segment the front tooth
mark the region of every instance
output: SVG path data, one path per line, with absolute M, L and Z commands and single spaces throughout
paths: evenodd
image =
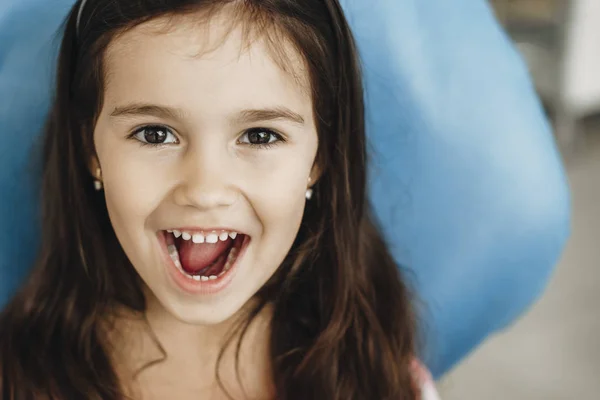
M 175 238 L 179 238 L 182 234 L 181 232 L 177 230 L 173 230 L 173 236 L 174 234 Z
M 229 236 L 231 239 L 235 239 L 237 235 L 237 232 L 231 232 L 230 231 Z
M 183 232 L 182 235 L 182 239 L 187 241 L 191 239 L 191 234 L 187 232 Z
M 219 239 L 222 241 L 226 241 L 227 240 L 229 236 L 228 232 L 224 232 L 226 231 L 220 233 L 222 234 L 219 235 Z
M 205 239 L 203 234 L 199 233 L 197 233 L 193 235 L 192 239 L 193 243 L 204 243 Z
M 216 280 L 217 278 L 217 276 L 212 275 L 208 277 L 210 278 L 208 279 L 212 280 Z
M 201 276 L 201 280 L 204 281 L 208 281 L 209 279 L 209 278 L 205 276 Z
M 219 238 L 217 234 L 216 233 L 212 233 L 206 236 L 206 243 L 217 243 Z
M 195 281 L 200 281 L 201 279 L 201 277 L 197 275 L 194 275 L 193 278 Z

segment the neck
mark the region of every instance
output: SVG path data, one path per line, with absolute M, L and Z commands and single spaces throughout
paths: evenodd
M 205 325 L 198 325 L 182 322 L 169 313 L 154 297 L 148 297 L 145 319 L 149 328 L 168 354 L 185 356 L 187 358 L 200 358 L 206 364 L 208 360 L 216 361 L 219 352 L 223 347 L 227 338 L 231 335 L 232 331 L 236 326 L 236 321 L 243 315 L 241 310 L 235 315 L 219 324 Z
M 146 381 L 154 380 L 156 375 L 163 377 L 173 374 L 178 382 L 199 382 L 198 377 L 202 377 L 198 390 L 218 387 L 216 371 L 218 365 L 221 381 L 230 393 L 258 393 L 264 395 L 270 385 L 269 330 L 272 313 L 271 307 L 266 306 L 252 322 L 242 339 L 239 354 L 239 380 L 236 374 L 236 352 L 241 333 L 237 331 L 232 335 L 237 322 L 246 310 L 242 310 L 227 321 L 216 325 L 204 326 L 187 324 L 176 319 L 159 304 L 157 299 L 148 301 L 146 313 L 142 315 L 127 313 L 116 318 L 111 339 L 113 343 L 115 363 L 118 367 L 117 373 L 127 381 L 137 382 L 144 385 Z M 218 355 L 225 349 L 220 360 Z

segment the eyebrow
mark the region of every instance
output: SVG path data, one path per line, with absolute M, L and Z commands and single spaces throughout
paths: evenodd
M 137 103 L 134 103 L 123 106 L 118 106 L 111 112 L 110 116 L 113 117 L 142 116 L 152 116 L 167 119 L 179 119 L 184 117 L 184 113 L 174 108 L 150 104 Z
M 305 122 L 304 118 L 299 114 L 285 107 L 273 107 L 275 108 L 257 109 L 242 110 L 235 119 L 235 122 L 242 123 L 252 123 L 264 121 L 281 120 L 287 120 L 302 126 Z
M 283 106 L 276 106 L 278 107 L 259 109 L 248 109 L 240 111 L 233 119 L 233 122 L 240 124 L 247 123 L 254 123 L 263 121 L 282 120 L 287 120 L 297 124 L 303 125 L 305 121 L 301 115 Z M 110 114 L 111 117 L 143 116 L 150 116 L 167 119 L 184 119 L 185 114 L 182 110 L 166 106 L 151 104 L 137 103 L 133 103 L 123 106 L 117 106 Z

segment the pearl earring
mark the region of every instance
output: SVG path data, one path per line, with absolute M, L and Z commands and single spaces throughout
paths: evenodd
M 98 168 L 96 170 L 96 177 L 97 177 L 94 181 L 94 187 L 96 191 L 98 191 L 102 190 L 103 186 L 101 179 L 101 170 L 102 169 Z
M 307 200 L 309 200 L 311 199 L 313 194 L 313 190 L 312 188 L 308 188 L 306 191 L 305 196 Z M 311 179 L 311 177 L 308 177 L 308 182 L 310 185 Z

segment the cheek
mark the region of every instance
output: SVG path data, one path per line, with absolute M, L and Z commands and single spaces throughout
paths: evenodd
M 261 224 L 262 232 L 257 243 L 254 261 L 254 266 L 260 266 L 263 283 L 267 281 L 282 263 L 289 252 L 293 244 L 298 233 L 304 210 L 304 198 L 296 196 L 292 198 L 293 191 L 289 191 L 286 199 L 283 195 L 278 195 L 278 201 L 264 201 L 260 207 L 256 207 L 255 211 Z
M 161 184 L 162 179 L 159 167 L 155 164 L 145 162 L 139 158 L 119 150 L 118 146 L 112 146 L 109 152 L 101 152 L 102 148 L 98 148 L 98 156 L 102 167 L 104 184 L 104 192 L 108 211 L 113 228 L 124 248 L 144 235 L 144 228 L 158 206 L 164 194 L 162 192 L 165 185 Z
M 273 158 L 269 167 L 261 170 L 259 174 L 254 174 L 253 178 L 247 181 L 253 181 L 251 192 L 253 195 L 251 199 L 252 206 L 262 226 L 265 250 L 276 259 L 282 259 L 290 248 L 298 232 L 303 215 L 306 203 L 305 193 L 308 186 L 308 179 L 314 162 L 317 149 L 317 138 L 315 132 L 308 141 L 297 146 L 291 146 L 277 153 Z
M 305 203 L 304 194 L 308 184 L 308 178 L 313 161 L 310 150 L 301 152 L 288 151 L 279 153 L 270 160 L 267 168 L 256 169 L 248 168 L 244 178 L 247 191 L 252 196 L 250 200 L 260 220 L 266 225 L 279 222 L 294 221 L 301 218 Z
M 289 224 L 301 219 L 305 204 L 304 192 L 305 190 L 301 183 L 293 184 L 287 181 L 287 185 L 269 186 L 265 187 L 263 192 L 260 197 L 260 201 L 255 205 L 255 209 L 266 230 L 271 225 Z
M 299 168 L 291 171 L 280 170 L 276 173 L 270 174 L 266 180 L 269 184 L 262 183 L 260 191 L 255 192 L 251 200 L 253 208 L 262 229 L 261 242 L 261 253 L 260 257 L 266 265 L 276 260 L 276 264 L 281 262 L 291 247 L 296 236 L 303 216 L 305 203 L 306 178 L 308 174 L 309 168 Z

